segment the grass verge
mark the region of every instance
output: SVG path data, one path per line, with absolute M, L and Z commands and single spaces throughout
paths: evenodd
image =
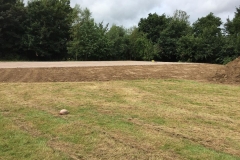
M 192 81 L 178 80 L 138 80 L 132 81 L 89 82 L 75 83 L 0 83 L 0 159 L 105 159 L 240 159 L 240 110 L 239 106 L 240 86 L 235 86 L 201 83 Z M 63 108 L 69 110 L 71 114 L 64 116 L 58 115 L 59 110 Z

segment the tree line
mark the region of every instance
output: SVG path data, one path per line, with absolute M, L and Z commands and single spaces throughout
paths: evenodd
M 42 60 L 46 61 L 63 60 L 144 60 L 168 61 L 177 62 L 177 61 L 190 62 L 217 63 L 224 64 L 239 56 L 240 56 L 240 7 L 236 8 L 235 14 L 233 19 L 228 18 L 224 24 L 220 18 L 211 13 L 204 17 L 198 18 L 192 25 L 189 20 L 189 15 L 184 11 L 176 10 L 171 17 L 165 14 L 159 15 L 156 13 L 150 13 L 147 18 L 140 18 L 138 26 L 129 28 L 115 25 L 109 26 L 102 23 L 96 23 L 92 17 L 90 10 L 86 8 L 84 9 L 77 5 L 73 8 L 70 5 L 70 0 L 31 0 L 25 5 L 22 0 L 0 0 L 0 60 Z

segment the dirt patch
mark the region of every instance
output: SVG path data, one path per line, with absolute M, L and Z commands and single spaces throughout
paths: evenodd
M 240 84 L 240 57 L 239 57 L 234 60 L 235 61 L 230 62 L 222 68 L 217 70 L 217 71 L 215 75 L 213 78 L 214 81 L 223 83 L 234 84 Z
M 184 79 L 202 81 L 213 81 L 213 76 L 217 73 L 215 72 L 224 68 L 222 65 L 206 64 L 163 64 L 161 65 L 147 65 L 125 66 L 106 66 L 84 67 L 66 67 L 44 68 L 0 68 L 0 82 L 70 82 L 93 81 L 98 81 L 121 80 L 147 79 L 155 78 L 160 79 Z

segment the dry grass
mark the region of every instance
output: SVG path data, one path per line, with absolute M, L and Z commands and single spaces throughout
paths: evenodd
M 166 80 L 140 80 L 138 81 L 125 81 L 66 83 L 0 83 L 0 159 L 8 160 L 17 159 L 240 159 L 240 86 L 234 86 L 201 83 L 192 81 Z M 59 110 L 63 108 L 69 109 L 70 114 L 66 116 L 62 116 L 58 115 Z

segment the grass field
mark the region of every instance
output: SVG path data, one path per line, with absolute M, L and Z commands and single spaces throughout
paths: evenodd
M 210 159 L 223 160 L 240 159 L 240 87 L 227 85 L 211 84 L 182 80 L 137 80 L 131 81 L 88 82 L 68 83 L 0 83 L 0 160 L 25 159 L 122 159 Z M 62 116 L 58 115 L 59 110 L 64 108 L 70 111 L 69 115 Z

